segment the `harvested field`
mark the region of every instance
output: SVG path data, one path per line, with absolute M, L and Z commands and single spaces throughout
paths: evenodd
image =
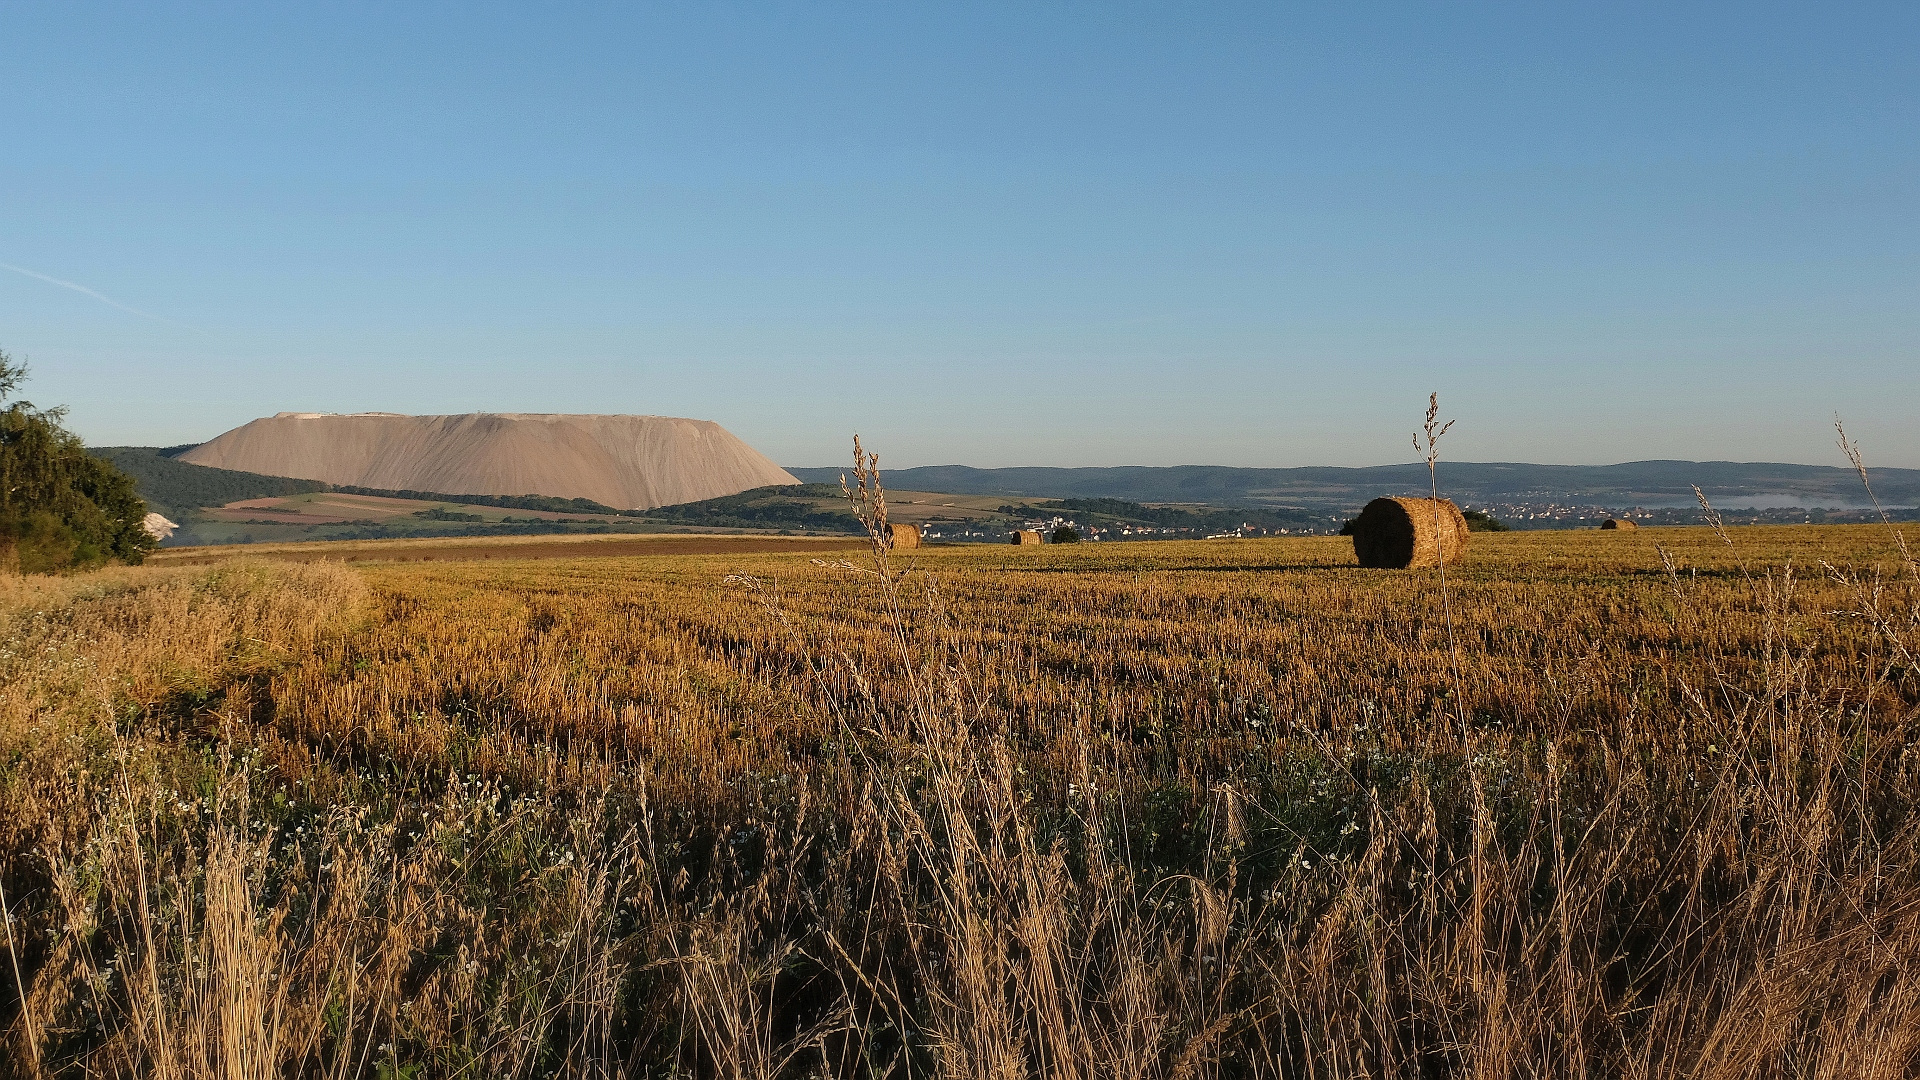
M 718 554 L 839 552 L 864 548 L 863 537 L 797 537 L 685 534 L 633 536 L 585 537 L 574 535 L 535 537 L 411 539 L 185 547 L 163 549 L 149 558 L 150 564 L 162 566 L 204 565 L 248 557 L 295 562 L 334 560 L 346 562 L 451 562 Z
M 1425 1076 L 1905 1077 L 1920 1043 L 1920 729 L 1920 579 L 1881 528 L 1795 528 L 1479 534 L 1440 595 L 1436 573 L 1362 571 L 1345 538 L 924 549 L 886 567 L 808 547 L 667 554 L 683 537 L 590 541 L 648 546 L 649 556 L 304 566 L 253 558 L 12 583 L 0 709 L 0 875 L 19 927 L 29 1008 L 0 996 L 6 1054 L 40 1054 L 54 1073 L 143 1074 L 154 1059 L 196 1075 L 180 1032 L 248 1031 L 283 1075 L 1170 1077 Z M 270 982 L 283 1004 L 245 1013 L 220 988 Z

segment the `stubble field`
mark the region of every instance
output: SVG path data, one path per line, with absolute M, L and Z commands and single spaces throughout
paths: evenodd
M 885 564 L 851 551 L 310 565 L 251 560 L 8 583 L 0 847 L 18 980 L 0 971 L 5 1053 L 21 1075 L 608 1076 L 1908 1076 L 1920 1065 L 1920 753 L 1917 580 L 1886 529 L 1797 528 L 1483 535 L 1449 574 L 1360 570 L 1340 538 L 926 550 Z

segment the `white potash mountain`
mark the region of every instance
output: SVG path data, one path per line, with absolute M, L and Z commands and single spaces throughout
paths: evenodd
M 245 424 L 179 455 L 178 460 L 198 465 L 369 488 L 483 495 L 533 495 L 587 499 L 620 509 L 642 509 L 714 498 L 762 486 L 798 483 L 790 474 L 715 422 L 690 419 L 634 415 L 485 413 L 446 415 L 282 413 Z

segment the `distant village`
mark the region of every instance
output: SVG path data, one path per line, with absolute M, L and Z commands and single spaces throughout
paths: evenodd
M 1233 529 L 1209 531 L 1193 527 L 1145 524 L 1101 524 L 1086 515 L 1068 513 L 1004 523 L 935 521 L 922 525 L 922 536 L 929 542 L 1005 543 L 1013 529 L 1036 531 L 1050 540 L 1060 529 L 1070 529 L 1080 542 L 1106 542 L 1179 539 L 1227 539 L 1284 536 L 1336 536 L 1345 522 L 1360 511 L 1357 506 L 1342 512 L 1314 513 L 1318 520 L 1285 527 L 1243 522 Z M 1686 526 L 1706 523 L 1700 507 L 1625 507 L 1545 501 L 1463 504 L 1463 509 L 1481 511 L 1515 531 L 1596 528 L 1608 518 L 1625 518 L 1642 525 Z M 1730 524 L 1827 524 L 1862 523 L 1878 520 L 1878 511 L 1855 508 L 1768 508 L 1719 510 L 1724 521 Z M 1897 520 L 1920 520 L 1920 508 L 1890 508 L 1889 514 Z
M 984 542 L 1005 543 L 1013 529 L 1035 531 L 1050 539 L 1062 529 L 1070 529 L 1080 542 L 1244 538 L 1289 535 L 1335 535 L 1349 515 L 1327 514 L 1324 525 L 1264 526 L 1243 522 L 1231 530 L 1211 532 L 1192 527 L 1143 524 L 1097 524 L 1084 515 L 1064 514 L 1023 520 L 1016 523 L 987 525 L 965 522 L 933 522 L 922 526 L 922 535 L 928 542 Z
M 1609 517 L 1629 519 L 1640 525 L 1668 526 L 1705 525 L 1705 514 L 1698 505 L 1674 507 L 1609 506 L 1556 501 L 1517 501 L 1473 504 L 1468 508 L 1485 512 L 1515 530 L 1565 529 L 1595 527 Z M 1879 511 L 1855 507 L 1821 508 L 1779 507 L 1755 509 L 1720 508 L 1716 511 L 1726 523 L 1768 525 L 1865 523 L 1879 520 Z M 1920 509 L 1890 507 L 1887 512 L 1896 520 L 1914 520 Z

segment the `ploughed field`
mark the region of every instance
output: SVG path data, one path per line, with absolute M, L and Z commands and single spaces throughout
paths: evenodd
M 11 583 L 0 740 L 0 875 L 15 921 L 26 1007 L 0 970 L 5 1051 L 57 1074 L 195 1072 L 244 1053 L 268 1072 L 339 1075 L 1184 1076 L 1905 1076 L 1920 1068 L 1920 624 L 1920 581 L 1883 528 L 1789 527 L 1479 535 L 1447 573 L 1361 570 L 1343 538 L 922 549 L 883 565 L 854 550 L 302 564 L 247 559 Z

